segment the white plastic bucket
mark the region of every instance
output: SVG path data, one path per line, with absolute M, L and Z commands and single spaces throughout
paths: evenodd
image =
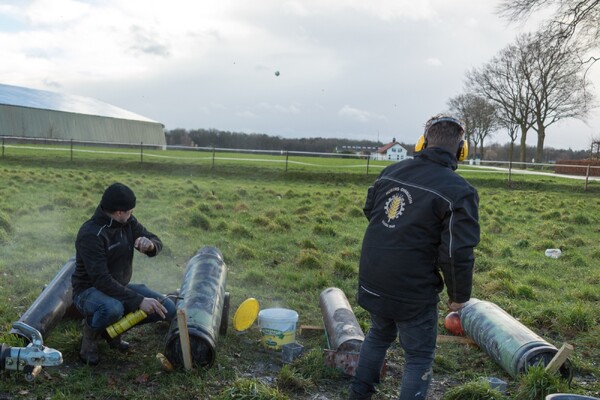
M 272 308 L 261 310 L 258 315 L 258 321 L 262 336 L 262 343 L 268 348 L 276 350 L 280 349 L 282 345 L 295 342 L 295 338 L 296 324 L 298 320 L 298 313 L 293 310 L 282 308 Z
M 556 393 L 558 394 L 553 394 L 546 396 L 545 400 L 598 400 L 598 398 L 594 397 L 580 395 L 570 394 L 566 394 Z

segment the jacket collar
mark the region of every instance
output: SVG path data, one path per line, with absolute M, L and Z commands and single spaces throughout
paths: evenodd
M 132 217 L 128 221 L 123 224 L 115 220 L 108 214 L 104 211 L 100 205 L 98 205 L 92 217 L 93 221 L 100 225 L 104 225 L 108 227 L 122 227 L 128 224 Z
M 443 148 L 435 147 L 430 147 L 432 148 L 427 148 L 415 155 L 415 157 L 421 158 L 424 160 L 428 160 L 441 165 L 449 168 L 453 170 L 453 171 L 457 169 L 458 163 L 456 156 L 447 150 Z

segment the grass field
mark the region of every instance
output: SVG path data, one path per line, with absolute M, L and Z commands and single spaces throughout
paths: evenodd
M 23 154 L 11 154 L 0 159 L 0 328 L 0 343 L 17 344 L 7 331 L 74 252 L 74 239 L 79 227 L 93 212 L 106 185 L 118 180 L 131 186 L 139 199 L 135 217 L 164 240 L 165 250 L 154 260 L 136 255 L 134 279 L 166 293 L 179 288 L 186 263 L 201 247 L 212 245 L 221 249 L 228 267 L 227 290 L 231 295 L 232 312 L 246 297 L 258 298 L 262 309 L 280 306 L 296 310 L 300 316 L 299 324 L 320 325 L 319 293 L 331 285 L 343 289 L 364 329 L 368 328 L 368 314 L 354 303 L 361 240 L 367 222 L 361 211 L 366 190 L 381 168 L 368 175 L 350 168 L 334 170 L 311 166 L 285 171 L 280 164 L 250 163 L 245 160 L 228 160 L 212 170 L 211 161 L 179 162 L 157 158 L 133 158 L 107 154 L 100 158 L 75 158 L 28 151 Z M 571 360 L 575 373 L 570 392 L 598 396 L 600 392 L 600 252 L 598 245 L 600 213 L 600 187 L 596 181 L 584 192 L 582 182 L 550 177 L 520 176 L 508 187 L 504 175 L 478 172 L 461 167 L 460 172 L 479 189 L 482 240 L 477 249 L 474 297 L 496 303 L 558 348 L 564 341 L 576 346 Z M 218 340 L 216 364 L 209 370 L 165 373 L 155 359 L 155 354 L 162 351 L 167 325 L 142 326 L 126 335 L 136 348 L 135 353 L 125 356 L 101 347 L 101 364 L 95 368 L 84 366 L 76 360 L 80 335 L 78 321 L 64 320 L 45 338 L 46 344 L 63 352 L 64 366 L 46 369 L 32 386 L 15 375 L 0 377 L 0 399 L 42 398 L 63 399 L 221 398 L 226 399 L 309 399 L 320 393 L 328 399 L 344 398 L 349 380 L 337 371 L 323 366 L 321 349 L 327 346 L 324 334 L 297 338 L 307 351 L 296 362 L 282 368 L 280 354 L 262 348 L 257 324 L 244 333 L 229 332 Z M 542 398 L 539 393 L 525 397 L 522 380 L 512 379 L 480 349 L 446 342 L 438 347 L 432 399 L 439 399 L 452 389 L 470 384 L 482 377 L 494 376 L 506 380 L 513 398 Z M 403 359 L 396 345 L 389 354 L 389 372 L 380 389 L 379 399 L 396 398 Z M 560 248 L 564 255 L 557 260 L 543 256 L 546 248 Z M 440 334 L 446 311 L 440 308 Z

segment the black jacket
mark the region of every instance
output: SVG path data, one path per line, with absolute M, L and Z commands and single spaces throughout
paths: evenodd
M 437 302 L 445 282 L 450 300 L 457 302 L 467 302 L 471 294 L 474 259 L 473 249 L 480 241 L 480 230 L 478 220 L 478 195 L 476 190 L 454 171 L 457 167 L 456 157 L 447 151 L 439 148 L 428 148 L 411 159 L 394 164 L 384 169 L 373 186 L 369 188 L 364 210 L 369 222 L 363 241 L 360 263 L 358 300 L 360 305 L 372 313 L 399 319 L 407 313 L 416 312 L 425 305 Z
M 76 267 L 72 276 L 73 296 L 77 295 L 90 287 L 94 287 L 107 295 L 119 300 L 124 304 L 125 312 L 130 312 L 138 309 L 144 297 L 126 287 L 132 276 L 132 264 L 135 240 L 143 235 L 154 243 L 154 251 L 145 254 L 151 257 L 157 255 L 162 248 L 162 242 L 157 236 L 150 232 L 133 216 L 124 224 L 115 221 L 107 214 L 99 206 L 92 217 L 81 226 L 76 239 Z

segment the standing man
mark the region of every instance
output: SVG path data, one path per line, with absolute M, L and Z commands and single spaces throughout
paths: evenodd
M 150 257 L 156 256 L 162 248 L 162 242 L 157 236 L 147 230 L 132 214 L 136 204 L 136 197 L 130 188 L 120 183 L 114 183 L 104 191 L 100 204 L 92 217 L 81 226 L 76 239 L 76 268 L 72 276 L 73 294 L 73 303 L 84 317 L 83 337 L 79 354 L 82 361 L 93 366 L 99 363 L 97 341 L 105 332 L 105 328 L 117 321 L 125 314 L 142 309 L 148 316 L 142 323 L 155 322 L 159 320 L 171 321 L 177 311 L 171 300 L 141 284 L 130 284 L 134 248 Z M 116 348 L 125 353 L 130 345 L 119 337 L 112 339 L 105 336 L 111 348 Z
M 371 399 L 388 349 L 398 336 L 404 352 L 405 362 L 399 400 L 425 400 L 432 377 L 432 364 L 434 360 L 438 320 L 437 304 L 445 283 L 449 299 L 448 308 L 453 311 L 459 310 L 470 298 L 474 260 L 473 250 L 481 238 L 478 217 L 478 193 L 472 186 L 456 173 L 457 161 L 466 158 L 467 147 L 464 141 L 464 129 L 460 121 L 450 116 L 439 115 L 430 119 L 426 124 L 424 133 L 416 145 L 416 157 L 386 167 L 368 191 L 364 212 L 369 221 L 363 241 L 359 270 L 358 303 L 371 314 L 371 325 L 361 349 L 358 367 L 350 387 L 349 399 Z

